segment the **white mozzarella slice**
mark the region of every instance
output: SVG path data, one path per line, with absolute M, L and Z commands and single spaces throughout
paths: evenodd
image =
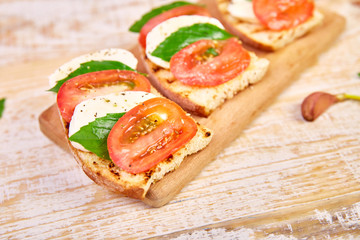
M 117 61 L 122 63 L 132 68 L 132 69 L 136 69 L 138 61 L 132 53 L 127 50 L 118 48 L 112 48 L 110 49 L 105 49 L 95 52 L 79 56 L 64 64 L 59 68 L 55 72 L 49 76 L 49 84 L 51 88 L 55 86 L 58 81 L 66 78 L 69 74 L 81 66 L 79 65 L 93 60 L 96 61 L 108 60 L 109 61 Z
M 74 111 L 71 121 L 69 125 L 69 137 L 80 130 L 80 128 L 86 125 L 98 118 L 106 116 L 109 113 L 116 113 L 127 112 L 131 109 L 145 101 L 152 98 L 157 97 L 157 96 L 151 93 L 140 91 L 128 91 L 124 92 L 114 93 L 102 96 L 95 97 L 91 99 L 86 100 L 77 105 Z M 70 143 L 76 148 L 85 151 L 87 151 L 81 144 L 74 142 Z
M 243 21 L 248 22 L 255 23 L 259 23 L 259 22 L 253 11 L 252 1 L 244 0 L 233 0 L 228 6 L 228 10 L 231 15 L 236 18 Z
M 218 26 L 219 28 L 224 29 L 222 25 L 217 19 L 204 16 L 187 15 L 171 18 L 159 24 L 150 31 L 147 36 L 146 41 L 146 54 L 149 60 L 158 65 L 164 68 L 169 68 L 170 66 L 169 62 L 165 61 L 160 58 L 150 55 L 158 46 L 161 43 L 170 35 L 178 30 L 183 27 L 191 26 L 198 23 L 207 23 Z

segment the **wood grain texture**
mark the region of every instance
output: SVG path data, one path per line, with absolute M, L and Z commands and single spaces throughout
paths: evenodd
M 140 11 L 163 2 L 139 0 L 114 3 L 125 7 L 127 14 L 116 14 L 121 7 L 107 7 L 108 12 L 101 17 L 108 25 L 104 35 L 94 35 L 92 40 L 83 40 L 89 33 L 82 29 L 60 32 L 55 39 L 41 32 L 45 17 L 53 15 L 56 21 L 62 21 L 60 26 L 69 26 L 74 22 L 96 16 L 99 12 L 91 12 L 92 3 L 83 4 L 81 9 L 65 0 L 61 14 L 67 13 L 67 6 L 78 12 L 61 19 L 54 11 L 41 10 L 42 15 L 34 9 L 49 9 L 50 3 L 37 0 L 23 1 L 27 10 L 25 15 L 17 8 L 18 0 L 0 2 L 0 10 L 7 29 L 12 29 L 12 38 L 1 34 L 1 54 L 5 60 L 20 63 L 12 66 L 6 65 L 0 69 L 0 96 L 7 98 L 4 115 L 0 120 L 1 143 L 0 148 L 0 212 L 0 239 L 95 239 L 141 239 L 146 238 L 189 239 L 357 239 L 360 235 L 359 183 L 360 179 L 360 105 L 356 102 L 347 101 L 332 107 L 313 123 L 303 122 L 299 109 L 302 99 L 311 92 L 320 90 L 334 93 L 345 92 L 353 94 L 360 94 L 360 82 L 357 74 L 360 68 L 360 9 L 346 0 L 318 0 L 319 3 L 346 17 L 347 22 L 345 31 L 330 49 L 321 55 L 316 64 L 302 73 L 299 78 L 277 97 L 269 107 L 250 123 L 238 137 L 211 162 L 166 205 L 160 208 L 150 208 L 141 202 L 112 193 L 96 185 L 86 177 L 69 154 L 45 137 L 39 129 L 38 118 L 56 100 L 48 91 L 47 77 L 55 68 L 78 54 L 110 46 L 127 47 L 126 43 L 133 43 L 137 36 L 122 33 L 126 30 L 119 27 L 120 37 L 108 37 L 107 41 L 100 41 L 116 23 L 129 24 L 137 17 Z M 33 11 L 33 25 L 22 26 L 12 15 L 27 20 Z M 96 29 L 89 21 L 86 26 Z M 52 57 L 56 60 L 43 60 Z M 114 32 L 112 36 L 119 36 Z

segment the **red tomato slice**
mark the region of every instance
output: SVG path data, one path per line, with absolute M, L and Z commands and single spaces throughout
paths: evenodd
M 132 109 L 123 116 L 119 120 L 113 127 L 109 134 L 107 142 L 110 157 L 115 164 L 127 172 L 135 174 L 145 172 L 168 157 L 182 147 L 194 137 L 197 131 L 197 126 L 194 120 L 190 117 L 175 103 L 164 98 L 153 98 Z
M 58 107 L 63 118 L 66 122 L 70 122 L 75 108 L 80 102 L 93 97 L 117 92 L 130 90 L 135 91 L 143 91 L 150 92 L 151 86 L 147 78 L 133 71 L 121 70 L 105 70 L 103 71 L 93 72 L 77 76 L 65 82 L 58 91 L 57 100 Z
M 186 5 L 184 6 L 176 7 L 156 16 L 151 19 L 142 27 L 138 40 L 141 45 L 145 50 L 146 46 L 146 37 L 149 32 L 157 25 L 166 20 L 175 17 L 185 15 L 193 15 L 210 16 L 210 15 L 206 9 L 202 7 L 195 5 Z
M 210 86 L 216 86 L 233 79 L 246 69 L 250 63 L 250 55 L 242 46 L 240 42 L 235 38 L 231 38 L 223 41 L 209 40 L 200 40 L 188 46 L 181 50 L 172 57 L 170 61 L 170 70 L 177 79 L 186 85 L 207 87 Z M 218 55 L 214 56 L 206 52 L 210 49 L 216 51 Z
M 263 25 L 272 30 L 284 30 L 292 28 L 304 22 L 312 16 L 314 8 L 313 0 L 253 0 L 253 9 L 256 16 Z

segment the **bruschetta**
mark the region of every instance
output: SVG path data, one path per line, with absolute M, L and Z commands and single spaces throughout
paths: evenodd
M 247 0 L 211 0 L 211 6 L 212 14 L 220 20 L 228 31 L 237 36 L 245 43 L 250 45 L 258 49 L 269 51 L 274 51 L 280 49 L 306 34 L 323 22 L 323 15 L 315 6 L 313 0 L 291 0 L 287 1 Z
M 96 183 L 114 191 L 136 199 L 144 199 L 146 194 L 153 183 L 162 179 L 165 174 L 175 170 L 181 163 L 186 156 L 201 150 L 210 142 L 213 134 L 211 130 L 199 124 L 177 104 L 159 95 L 152 87 L 146 77 L 135 71 L 114 69 L 96 70 L 70 77 L 63 75 L 55 79 L 69 78 L 61 84 L 57 93 L 57 104 L 59 113 L 70 149 L 78 163 L 86 174 Z M 81 57 L 67 63 L 54 73 L 51 78 L 60 73 L 65 72 L 69 75 L 80 66 L 86 66 L 88 62 L 94 61 L 91 57 Z M 132 65 L 133 55 L 125 50 L 119 50 L 131 57 L 121 63 L 136 69 L 136 64 Z M 52 85 L 58 81 L 50 80 Z M 85 56 L 93 56 L 98 54 L 91 54 Z M 103 49 L 102 53 L 109 52 Z
M 206 118 L 216 109 L 229 99 L 252 84 L 259 82 L 264 76 L 268 68 L 269 63 L 267 59 L 257 57 L 254 53 L 247 50 L 243 47 L 241 41 L 225 30 L 222 24 L 215 18 L 197 15 L 184 15 L 170 18 L 156 25 L 147 35 L 145 50 L 140 43 L 143 64 L 149 75 L 149 79 L 154 87 L 165 96 L 174 101 L 187 111 Z

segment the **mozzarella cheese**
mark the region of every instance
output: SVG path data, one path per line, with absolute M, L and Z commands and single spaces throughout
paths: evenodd
M 163 60 L 163 59 L 156 57 L 151 54 L 167 37 L 178 30 L 183 27 L 191 26 L 198 23 L 208 23 L 216 26 L 222 29 L 224 29 L 223 25 L 216 19 L 211 17 L 190 15 L 182 16 L 171 18 L 159 24 L 150 31 L 147 36 L 146 41 L 146 49 L 145 51 L 148 58 L 151 61 L 155 64 L 167 69 L 171 68 L 169 62 Z
M 131 109 L 145 101 L 158 96 L 151 93 L 140 91 L 127 91 L 125 92 L 114 93 L 102 96 L 95 97 L 91 99 L 86 100 L 77 105 L 74 111 L 71 121 L 69 125 L 69 137 L 80 130 L 81 127 L 87 125 L 91 122 L 98 118 L 106 116 L 109 113 L 118 113 L 127 112 Z M 74 142 L 70 143 L 76 148 L 85 151 L 87 151 L 81 144 Z
M 253 11 L 252 1 L 244 0 L 232 0 L 230 4 L 228 6 L 228 10 L 231 15 L 236 18 L 243 21 L 248 22 L 255 23 L 259 23 L 259 22 Z
M 58 81 L 66 78 L 69 74 L 81 66 L 79 65 L 93 60 L 96 61 L 108 60 L 113 61 L 117 61 L 122 63 L 132 68 L 132 69 L 136 69 L 138 61 L 132 53 L 127 50 L 118 48 L 114 48 L 110 49 L 104 49 L 96 52 L 83 55 L 77 57 L 66 63 L 59 68 L 52 74 L 49 77 L 49 84 L 51 88 L 55 86 Z

